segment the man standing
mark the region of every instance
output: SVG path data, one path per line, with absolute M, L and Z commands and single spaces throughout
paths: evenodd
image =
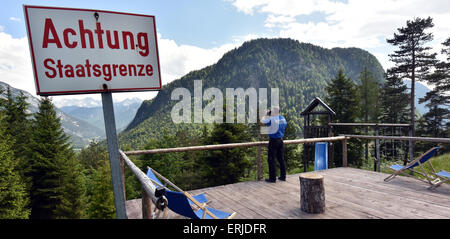
M 277 158 L 280 168 L 280 177 L 277 179 L 284 181 L 286 180 L 286 168 L 284 158 L 284 153 L 283 138 L 287 123 L 286 119 L 280 115 L 280 111 L 279 107 L 273 107 L 265 113 L 267 114 L 261 118 L 260 124 L 268 127 L 268 134 L 270 138 L 268 148 L 268 156 L 269 178 L 264 180 L 267 182 L 274 183 L 276 182 L 276 164 L 275 157 Z

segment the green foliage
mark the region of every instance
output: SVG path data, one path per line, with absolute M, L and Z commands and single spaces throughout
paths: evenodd
M 407 87 L 399 77 L 390 70 L 387 71 L 386 78 L 386 82 L 383 86 L 381 90 L 381 110 L 380 121 L 386 123 L 405 123 L 409 121 L 409 96 Z
M 209 185 L 207 186 L 213 186 L 234 183 L 238 182 L 241 177 L 243 177 L 246 170 L 250 165 L 250 161 L 245 156 L 245 149 L 239 148 L 231 148 L 233 149 L 214 150 L 205 152 L 204 162 L 208 167 L 203 167 L 203 171 L 206 181 Z M 248 129 L 245 124 L 240 124 L 223 123 L 219 124 L 215 124 L 210 136 L 206 138 L 204 143 L 208 145 L 236 143 L 241 142 L 245 142 L 250 140 L 247 133 Z
M 32 129 L 31 142 L 29 150 L 31 167 L 29 175 L 32 181 L 31 194 L 31 218 L 71 218 L 81 216 L 84 205 L 84 193 L 83 176 L 76 160 L 68 139 L 61 127 L 60 121 L 49 98 L 43 98 L 40 102 L 39 111 L 32 122 Z M 77 188 L 77 190 L 67 190 Z
M 91 173 L 89 177 L 88 190 L 89 205 L 87 210 L 88 218 L 93 219 L 113 219 L 116 217 L 115 210 L 114 198 L 112 186 L 112 182 L 109 163 L 107 160 L 101 160 L 97 165 L 97 170 L 91 169 Z
M 366 67 L 373 75 L 376 81 L 382 82 L 384 71 L 375 57 L 366 51 L 355 48 L 334 48 L 330 50 L 309 44 L 300 42 L 290 39 L 257 39 L 245 43 L 240 47 L 228 52 L 215 64 L 190 73 L 164 86 L 155 98 L 149 101 L 144 101 L 133 120 L 124 132 L 119 134 L 120 147 L 129 146 L 134 149 L 141 149 L 150 138 L 161 138 L 163 129 L 172 134 L 180 130 L 187 130 L 193 134 L 201 134 L 202 124 L 173 124 L 170 114 L 172 108 L 177 101 L 171 100 L 171 94 L 173 90 L 179 87 L 187 88 L 193 95 L 194 80 L 202 80 L 203 89 L 214 87 L 222 90 L 225 100 L 225 88 L 268 88 L 268 102 L 270 102 L 270 88 L 278 88 L 280 95 L 280 107 L 283 112 L 283 116 L 288 117 L 298 137 L 302 135 L 303 118 L 299 113 L 316 97 L 324 98 L 326 92 L 325 87 L 328 83 L 337 73 L 341 67 L 353 81 L 357 82 L 360 72 Z
M 364 68 L 359 77 L 361 84 L 359 85 L 360 101 L 361 117 L 364 122 L 377 122 L 379 118 L 380 112 L 380 102 L 379 98 L 380 94 L 380 88 L 379 84 L 374 77 L 374 75 L 366 68 Z
M 10 145 L 11 137 L 5 132 L 4 115 L 0 110 L 0 219 L 27 219 L 31 211 L 27 208 L 28 204 L 28 196 L 26 192 L 26 188 L 21 176 L 20 175 L 18 170 L 18 161 L 14 157 L 14 151 Z
M 336 112 L 336 116 L 333 118 L 333 122 L 344 123 L 352 123 L 356 122 L 360 115 L 360 96 L 357 85 L 350 80 L 345 74 L 341 68 L 337 75 L 326 88 L 327 92 L 327 96 L 325 99 L 327 105 Z M 354 139 L 348 142 L 348 163 L 354 165 L 361 166 L 362 150 L 361 140 Z M 334 143 L 334 163 L 336 166 L 340 166 L 342 162 L 342 142 Z M 335 128 L 332 132 L 336 135 L 343 134 L 356 134 L 356 131 L 354 127 L 343 127 L 339 128 Z

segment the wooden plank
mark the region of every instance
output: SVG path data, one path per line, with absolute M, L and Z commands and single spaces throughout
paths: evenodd
M 332 187 L 326 188 L 332 191 L 337 187 L 345 186 L 346 191 L 341 193 L 349 194 L 344 196 L 350 200 L 358 199 L 362 204 L 370 208 L 377 209 L 386 213 L 396 213 L 400 216 L 406 218 L 450 218 L 450 210 L 444 207 L 434 206 L 431 204 L 400 196 L 384 192 L 380 190 L 375 190 L 372 188 L 366 187 L 360 182 L 356 182 L 352 180 L 333 175 L 327 175 L 327 177 L 332 179 L 334 188 Z

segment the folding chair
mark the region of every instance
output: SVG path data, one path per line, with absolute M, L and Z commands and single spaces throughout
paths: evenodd
M 433 156 L 434 156 L 439 148 L 440 147 L 433 147 L 422 155 L 411 162 L 405 166 L 404 166 L 397 164 L 390 166 L 389 168 L 395 172 L 383 180 L 387 182 L 392 179 L 396 176 L 400 174 L 404 175 L 405 176 L 411 177 L 411 175 L 410 175 L 406 173 L 407 171 L 416 173 L 426 178 L 426 181 L 417 177 L 412 177 L 414 178 L 428 183 L 432 185 L 435 179 L 424 170 L 423 164 L 427 163 L 428 162 L 434 173 L 435 172 L 430 161 L 428 160 Z M 417 167 L 419 167 L 420 171 L 415 170 L 413 169 Z
M 158 187 L 162 187 L 166 188 L 166 192 L 171 191 L 171 190 L 166 187 L 166 185 L 161 182 L 158 178 L 159 177 L 164 180 L 168 184 L 177 190 L 177 191 L 185 193 L 184 192 L 181 188 L 180 188 L 174 184 L 154 170 L 147 166 L 148 170 L 147 172 L 147 176 L 150 178 L 154 185 Z M 193 197 L 198 203 L 208 203 L 211 202 L 207 199 L 205 194 L 202 193 L 191 197 Z M 194 204 L 193 202 L 189 200 L 190 202 L 190 204 Z M 156 173 L 158 176 L 158 177 L 155 175 Z
M 437 176 L 437 180 L 428 188 L 433 189 L 434 189 L 441 185 L 442 184 L 449 181 L 450 179 L 450 173 L 444 170 L 442 170 L 439 172 L 434 174 Z
M 184 191 L 180 188 L 151 168 L 147 166 L 148 170 L 147 175 L 154 184 L 159 187 L 166 187 L 165 195 L 168 201 L 168 208 L 174 212 L 180 215 L 195 219 L 200 219 L 204 218 L 208 219 L 212 218 L 217 219 L 221 219 L 230 218 L 234 217 L 235 213 L 229 213 L 225 212 L 212 208 L 205 206 L 210 202 L 203 193 L 194 196 Z M 170 190 L 158 179 L 158 177 L 165 181 L 169 185 L 177 190 L 178 192 Z M 199 209 L 194 211 L 193 207 L 198 207 Z
M 165 195 L 168 201 L 168 208 L 174 212 L 178 214 L 189 218 L 196 219 L 230 219 L 235 216 L 236 212 L 230 213 L 226 212 L 215 209 L 210 207 L 206 207 L 206 204 L 201 204 L 187 193 L 171 191 L 166 191 Z M 200 208 L 198 210 L 194 210 L 189 201 L 191 201 Z

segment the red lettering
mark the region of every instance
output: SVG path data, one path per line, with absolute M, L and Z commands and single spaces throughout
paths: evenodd
M 145 76 L 144 72 L 143 74 L 144 65 L 143 64 L 139 64 L 137 65 L 139 68 L 138 76 Z
M 104 32 L 105 31 L 101 29 L 101 25 L 100 22 L 97 22 L 96 25 L 97 28 L 96 28 L 95 32 L 97 35 L 99 48 L 102 49 L 103 49 L 103 41 L 102 36 Z
M 64 42 L 65 44 L 68 48 L 74 48 L 77 46 L 77 42 L 75 41 L 74 40 L 71 44 L 69 41 L 69 38 L 68 34 L 70 33 L 72 35 L 76 35 L 76 33 L 73 29 L 69 28 L 68 28 L 63 31 Z
M 119 66 L 119 71 L 121 76 L 127 76 L 127 69 L 126 65 L 122 64 Z
M 48 58 L 44 60 L 44 67 L 51 71 L 52 73 L 51 75 L 50 73 L 46 71 L 45 74 L 46 76 L 50 78 L 54 78 L 56 75 L 56 70 L 47 64 L 49 63 L 49 62 L 54 65 L 55 64 L 54 60 L 50 59 L 52 58 Z
M 62 78 L 63 78 L 63 74 L 62 70 L 63 66 L 61 63 L 61 60 L 58 60 L 57 62 L 57 66 L 59 74 L 59 77 Z
M 43 39 L 43 43 L 42 47 L 45 48 L 47 48 L 49 43 L 55 43 L 58 48 L 62 48 L 62 46 L 57 34 L 56 30 L 51 19 L 50 18 L 46 18 L 45 21 L 44 32 Z M 53 37 L 54 38 L 49 39 L 49 35 L 50 31 Z
M 93 67 L 93 75 L 96 77 L 100 77 L 101 75 L 101 69 L 100 71 L 101 66 L 97 64 L 94 64 Z
M 150 65 L 146 65 L 146 72 L 148 76 L 152 76 L 153 74 L 153 69 L 152 65 L 148 64 Z
M 85 37 L 86 33 L 89 39 L 90 47 L 90 48 L 94 48 L 94 43 L 93 34 L 91 30 L 87 29 L 84 28 L 84 25 L 83 20 L 79 20 L 79 26 L 80 36 L 81 40 L 82 48 L 86 48 L 86 41 Z
M 134 42 L 134 38 L 132 33 L 128 31 L 123 31 L 122 34 L 123 41 L 124 47 L 124 49 L 128 49 L 127 36 L 130 41 L 130 47 L 131 49 L 135 49 Z
M 88 59 L 86 59 L 86 64 L 85 65 L 87 73 L 87 76 L 90 77 L 91 77 L 91 73 L 90 68 L 91 66 Z

